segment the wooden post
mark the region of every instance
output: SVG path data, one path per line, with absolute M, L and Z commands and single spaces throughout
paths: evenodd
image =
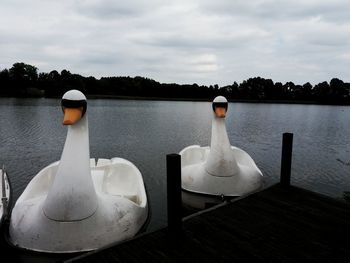
M 181 184 L 181 156 L 178 154 L 169 154 L 166 156 L 167 166 L 167 201 L 168 223 L 168 229 L 170 233 L 176 235 L 180 234 L 182 227 L 182 207 Z
M 285 187 L 286 187 L 290 186 L 291 176 L 291 169 L 292 157 L 293 137 L 293 133 L 283 133 L 282 150 L 281 165 L 280 184 Z

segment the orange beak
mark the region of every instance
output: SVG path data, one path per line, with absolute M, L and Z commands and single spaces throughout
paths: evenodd
M 72 125 L 79 121 L 81 119 L 82 115 L 83 108 L 82 107 L 80 108 L 64 108 L 64 116 L 63 125 Z
M 226 114 L 226 109 L 223 107 L 215 107 L 215 112 L 216 116 L 220 118 L 224 118 Z

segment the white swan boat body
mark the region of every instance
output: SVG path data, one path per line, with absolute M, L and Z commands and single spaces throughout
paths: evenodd
M 2 169 L 0 169 L 0 176 L 1 174 L 0 183 L 1 198 L 0 207 L 0 224 L 1 222 L 1 225 L 8 215 L 8 212 L 10 208 L 10 200 L 11 190 L 9 181 L 8 176 L 4 168 Z
M 227 133 L 225 123 L 225 119 L 227 108 L 227 101 L 224 97 L 220 96 L 214 99 L 213 104 L 214 115 L 212 123 L 212 129 L 211 146 L 203 147 L 196 145 L 189 146 L 185 148 L 180 152 L 182 169 L 182 189 L 194 193 L 219 196 L 240 196 L 257 190 L 261 188 L 263 183 L 262 178 L 262 173 L 248 153 L 237 147 L 231 146 Z
M 147 197 L 142 176 L 137 167 L 130 162 L 122 158 L 102 159 L 90 159 L 89 148 L 88 127 L 86 111 L 86 98 L 81 92 L 73 90 L 66 93 L 63 97 L 62 104 L 65 114 L 64 124 L 69 124 L 67 137 L 60 161 L 54 163 L 44 168 L 33 178 L 17 201 L 12 212 L 9 229 L 10 241 L 16 246 L 31 250 L 44 252 L 63 253 L 77 252 L 93 250 L 110 244 L 130 238 L 137 234 L 147 220 L 148 214 Z M 71 108 L 73 117 L 69 117 Z

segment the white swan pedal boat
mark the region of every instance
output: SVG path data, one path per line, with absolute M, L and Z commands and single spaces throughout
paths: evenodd
M 97 249 L 112 243 L 118 242 L 135 236 L 146 223 L 148 215 L 148 208 L 147 197 L 142 176 L 137 167 L 130 162 L 121 158 L 90 160 L 89 145 L 88 124 L 86 110 L 86 98 L 80 91 L 72 90 L 65 93 L 62 99 L 62 107 L 65 114 L 63 124 L 68 125 L 68 133 L 60 161 L 54 163 L 44 168 L 33 178 L 17 201 L 12 211 L 9 229 L 10 242 L 18 247 L 35 251 L 57 253 L 66 253 L 87 251 Z
M 227 133 L 225 123 L 225 118 L 228 106 L 227 100 L 222 96 L 217 96 L 212 103 L 214 114 L 212 123 L 211 146 L 203 147 L 196 145 L 192 145 L 185 148 L 180 152 L 181 157 L 182 175 L 182 189 L 189 193 L 209 196 L 232 197 L 244 195 L 261 189 L 263 185 L 262 174 L 252 158 L 243 150 L 237 147 L 231 145 Z

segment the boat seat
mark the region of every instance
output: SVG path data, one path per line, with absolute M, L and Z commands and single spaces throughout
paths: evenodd
M 101 158 L 97 160 L 97 163 L 96 167 L 104 166 L 105 165 L 109 165 L 111 164 L 111 160 L 109 159 L 105 159 Z
M 199 163 L 200 162 L 204 162 L 206 159 L 209 153 L 209 147 L 201 147 L 198 145 L 194 145 L 186 148 L 180 152 L 181 158 L 182 166 L 186 166 Z
M 138 204 L 140 203 L 139 190 L 139 182 L 134 170 L 130 166 L 125 163 L 119 163 L 110 167 L 111 169 L 105 172 L 103 179 L 102 187 L 101 189 L 104 193 L 116 196 L 120 196 L 128 199 L 133 202 Z

